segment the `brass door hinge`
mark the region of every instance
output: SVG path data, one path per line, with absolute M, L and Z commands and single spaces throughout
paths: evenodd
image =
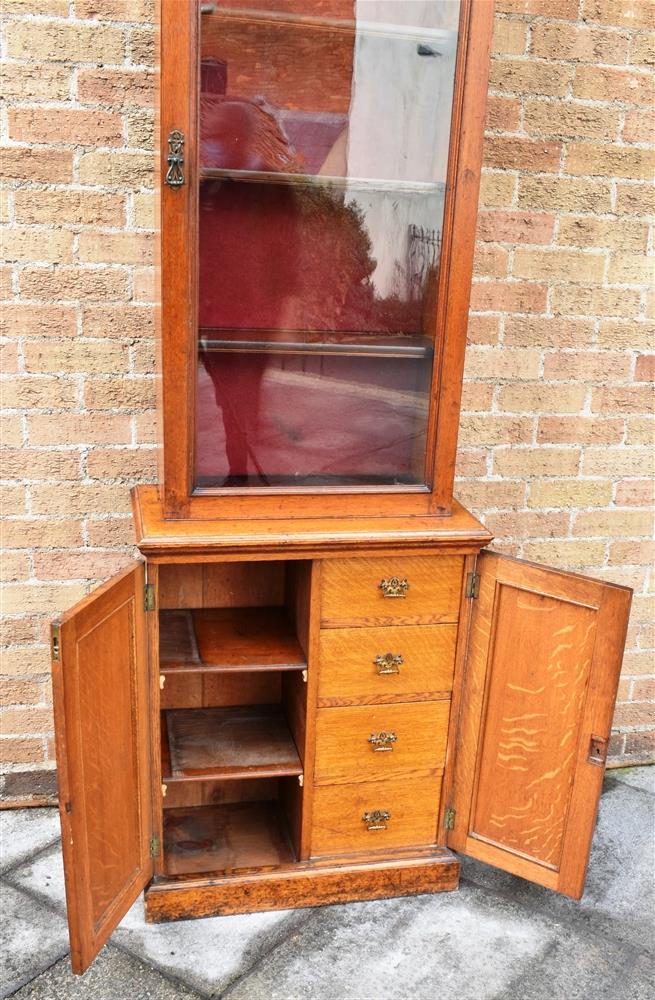
M 160 844 L 158 836 L 153 835 L 150 839 L 149 846 L 150 851 L 150 855 L 153 859 L 159 857 L 160 851 Z
M 58 661 L 60 660 L 60 625 L 58 621 L 51 626 L 52 652 L 53 660 Z
M 450 807 L 445 809 L 444 816 L 444 826 L 446 830 L 453 830 L 455 825 L 456 812 L 454 808 Z
M 477 572 L 472 572 L 467 575 L 465 594 L 465 598 L 477 599 L 479 595 L 480 581 L 480 576 Z
M 155 590 L 153 584 L 145 584 L 144 589 L 144 609 L 146 612 L 155 610 Z

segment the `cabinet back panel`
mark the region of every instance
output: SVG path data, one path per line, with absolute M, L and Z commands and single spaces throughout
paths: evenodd
M 167 674 L 165 684 L 161 692 L 160 705 L 162 709 L 177 708 L 196 708 L 279 703 L 281 695 L 281 675 L 279 671 L 260 671 L 251 673 L 199 673 Z
M 284 602 L 286 564 L 283 560 L 266 562 L 244 562 L 185 564 L 162 564 L 159 570 L 159 609 L 166 609 L 281 606 Z
M 265 801 L 277 799 L 279 792 L 279 778 L 250 778 L 225 781 L 216 781 L 177 783 L 169 783 L 163 802 L 164 809 L 187 807 L 250 801 Z

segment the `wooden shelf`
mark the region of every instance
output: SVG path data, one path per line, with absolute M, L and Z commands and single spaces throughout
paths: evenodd
M 414 181 L 389 178 L 346 177 L 347 176 L 269 171 L 244 170 L 204 166 L 200 166 L 199 171 L 200 181 L 221 180 L 244 183 L 271 184 L 298 187 L 330 188 L 342 190 L 348 193 L 357 190 L 377 193 L 408 194 L 421 195 L 443 191 L 446 187 L 442 181 Z
M 300 775 L 303 769 L 294 741 L 280 706 L 276 705 L 258 705 L 223 708 L 185 709 L 166 710 L 162 714 L 161 734 L 162 742 L 162 782 L 274 777 Z
M 424 359 L 433 356 L 434 344 L 430 339 L 416 334 L 367 334 L 363 332 L 335 331 L 321 331 L 223 330 L 216 328 L 199 328 L 198 348 L 199 352 L 218 353 L 253 353 L 353 357 L 369 357 L 395 359 Z
M 187 809 L 181 808 L 166 810 L 164 816 L 164 860 L 166 875 L 180 875 L 207 872 L 222 872 L 256 868 L 266 870 L 294 862 L 295 858 L 277 801 L 266 802 L 243 802 Z
M 282 670 L 301 670 L 307 667 L 306 657 L 298 641 L 291 621 L 282 607 L 265 607 L 261 608 L 234 608 L 160 612 L 160 668 L 162 675 L 189 672 L 220 672 Z

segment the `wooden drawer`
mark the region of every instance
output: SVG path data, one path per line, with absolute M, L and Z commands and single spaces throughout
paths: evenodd
M 426 777 L 444 767 L 450 700 L 435 702 L 318 709 L 316 727 L 315 784 L 353 783 L 395 779 Z M 391 735 L 391 740 L 385 741 L 379 734 Z
M 315 789 L 314 797 L 311 852 L 312 856 L 338 854 L 360 851 L 381 850 L 435 844 L 442 777 L 434 776 L 428 779 L 375 782 L 352 785 L 322 786 Z M 365 813 L 388 812 L 389 818 L 378 821 L 371 817 L 364 819 Z
M 401 556 L 386 557 L 327 560 L 323 563 L 321 585 L 321 623 L 323 627 L 337 627 L 350 625 L 433 624 L 458 621 L 464 559 L 460 556 L 409 557 Z
M 448 625 L 329 629 L 321 630 L 319 640 L 319 706 L 380 703 L 397 701 L 432 700 L 452 690 L 457 632 L 457 624 Z

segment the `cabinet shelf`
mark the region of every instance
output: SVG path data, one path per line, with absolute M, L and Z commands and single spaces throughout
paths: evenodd
M 280 607 L 234 608 L 160 612 L 160 670 L 163 675 L 193 672 L 221 672 L 283 670 L 301 670 L 307 667 L 306 657 L 295 634 L 293 626 L 284 609 Z
M 375 178 L 276 171 L 262 171 L 200 166 L 199 171 L 200 181 L 225 180 L 242 183 L 267 184 L 301 187 L 336 188 L 349 192 L 360 190 L 379 193 L 390 192 L 394 194 L 405 193 L 422 195 L 443 191 L 445 187 L 444 182 L 434 181 L 414 181 L 389 178 Z
M 281 708 L 275 704 L 222 708 L 192 709 L 177 709 L 164 711 L 161 725 L 162 753 L 162 779 L 165 784 L 170 782 L 291 776 L 302 774 L 303 769 L 295 744 Z
M 356 357 L 367 357 L 409 359 L 423 359 L 431 357 L 434 343 L 428 338 L 420 335 L 385 334 L 367 334 L 354 332 L 230 330 L 211 328 L 199 328 L 198 351 L 213 353 L 243 353 Z
M 177 808 L 164 811 L 164 852 L 166 875 L 187 875 L 204 872 L 222 872 L 256 868 L 265 870 L 294 862 L 296 858 L 290 843 L 285 821 L 277 801 L 241 802 L 192 808 Z

